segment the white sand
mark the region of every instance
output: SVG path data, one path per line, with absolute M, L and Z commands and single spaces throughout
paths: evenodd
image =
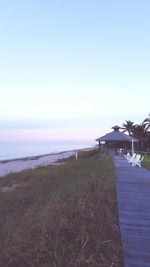
M 42 166 L 47 166 L 51 164 L 53 164 L 59 159 L 67 158 L 68 157 L 76 154 L 76 151 L 67 151 L 69 152 L 64 152 L 53 154 L 46 155 L 34 157 L 18 159 L 14 160 L 8 160 L 10 161 L 4 160 L 6 161 L 0 161 L 0 177 L 6 176 L 6 175 L 11 173 L 18 172 L 22 171 L 26 169 L 33 169 Z

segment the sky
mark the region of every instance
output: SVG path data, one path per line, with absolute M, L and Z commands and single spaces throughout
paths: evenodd
M 150 70 L 150 0 L 57 0 L 53 1 L 49 0 L 0 0 L 0 119 L 0 129 L 5 128 L 1 132 L 1 139 L 14 135 L 20 136 L 17 131 L 25 131 L 23 135 L 29 138 L 34 138 L 35 134 L 34 129 L 38 130 L 38 136 L 54 139 L 61 138 L 96 138 L 109 131 L 111 126 L 129 120 L 138 122 L 147 117 L 150 111 L 150 80 L 149 76 Z M 55 131 L 53 126 L 55 123 Z

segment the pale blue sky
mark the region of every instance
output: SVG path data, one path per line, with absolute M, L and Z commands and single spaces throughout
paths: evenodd
M 150 15 L 150 0 L 140 0 L 73 0 L 41 0 L 6 0 L 0 2 L 0 119 L 51 119 L 82 118 L 87 120 L 91 123 L 92 119 L 111 117 L 115 125 L 119 121 L 126 119 L 143 118 L 147 117 L 150 111 Z M 99 129 L 105 126 L 98 124 Z

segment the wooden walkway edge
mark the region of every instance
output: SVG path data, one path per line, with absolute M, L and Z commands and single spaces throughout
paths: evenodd
M 114 156 L 114 162 L 116 170 L 116 184 L 117 194 L 118 208 L 120 228 L 124 254 L 124 267 L 150 267 L 150 172 L 142 167 L 140 168 L 137 166 L 132 168 L 124 157 L 125 156 Z

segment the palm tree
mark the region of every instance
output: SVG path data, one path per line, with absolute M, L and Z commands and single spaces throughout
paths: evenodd
M 149 112 L 149 117 L 144 120 L 143 123 L 145 126 L 146 124 L 146 130 L 149 130 L 150 128 L 150 114 Z
M 150 149 L 150 130 L 149 132 L 150 126 L 150 115 L 149 113 L 149 117 L 144 120 L 141 124 L 138 124 L 134 125 L 134 123 L 132 121 L 128 120 L 123 125 L 122 129 L 124 129 L 123 133 L 124 132 L 128 132 L 129 135 L 134 135 L 132 136 L 139 139 L 139 143 L 141 148 L 141 150 L 146 149 Z
M 134 122 L 130 121 L 131 120 L 126 120 L 126 123 L 123 123 L 122 127 L 123 126 L 122 130 L 123 129 L 124 129 L 123 132 L 128 132 L 129 135 L 133 134 L 134 128 Z
M 141 144 L 141 148 L 143 151 L 144 147 L 144 144 L 147 139 L 147 127 L 145 123 L 144 125 L 143 121 L 141 124 L 134 125 L 133 134 L 136 138 L 139 138 Z

